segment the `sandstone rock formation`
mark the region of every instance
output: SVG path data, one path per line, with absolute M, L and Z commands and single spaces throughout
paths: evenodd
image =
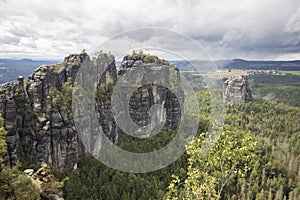
M 247 76 L 240 75 L 236 75 L 226 80 L 224 84 L 223 99 L 225 103 L 245 103 L 251 101 L 252 101 L 252 93 L 250 88 L 249 88 Z
M 56 179 L 51 171 L 51 167 L 45 163 L 42 163 L 40 168 L 39 168 L 35 173 L 33 169 L 28 169 L 24 170 L 25 175 L 29 178 L 38 190 L 40 191 L 41 199 L 50 200 L 63 200 L 63 191 L 62 193 L 63 182 L 60 182 Z
M 8 157 L 8 164 L 13 167 L 18 160 L 26 164 L 45 162 L 58 169 L 62 169 L 66 167 L 73 168 L 76 164 L 80 156 L 86 155 L 86 151 L 79 138 L 73 119 L 71 105 L 72 86 L 79 69 L 84 66 L 89 65 L 94 65 L 100 70 L 106 69 L 97 86 L 96 105 L 97 117 L 104 132 L 111 141 L 118 143 L 119 136 L 122 132 L 115 122 L 111 102 L 111 96 L 118 79 L 129 73 L 134 67 L 143 66 L 154 68 L 158 76 L 168 76 L 175 88 L 180 85 L 180 78 L 178 69 L 174 66 L 170 66 L 167 61 L 161 60 L 156 57 L 146 57 L 143 55 L 134 55 L 126 56 L 123 61 L 119 71 L 117 71 L 114 56 L 109 54 L 101 53 L 92 59 L 84 52 L 80 54 L 73 54 L 65 58 L 63 62 L 52 66 L 41 66 L 26 80 L 20 76 L 17 83 L 7 83 L 0 88 L 0 114 L 4 119 L 4 126 L 7 131 Z M 174 129 L 180 119 L 180 102 L 183 99 L 177 99 L 171 91 L 164 87 L 154 83 L 138 88 L 130 100 L 130 116 L 136 124 L 142 127 L 150 123 L 149 110 L 153 104 L 158 104 L 163 105 L 167 112 L 164 116 L 166 120 L 165 127 Z M 147 71 L 138 75 L 138 79 L 144 79 L 147 75 Z M 161 118 L 163 112 L 158 112 L 157 117 Z M 178 88 L 177 91 L 182 92 Z
M 162 60 L 155 56 L 151 56 L 143 54 L 137 54 L 133 55 L 129 55 L 124 57 L 119 70 L 119 78 L 123 80 L 123 84 L 125 83 L 130 85 L 135 88 L 135 91 L 131 97 L 129 102 L 130 106 L 130 116 L 136 124 L 137 124 L 141 127 L 146 127 L 146 125 L 151 124 L 148 128 L 152 129 L 151 123 L 158 123 L 162 122 L 164 126 L 171 129 L 175 129 L 180 119 L 181 114 L 180 103 L 183 103 L 183 93 L 180 84 L 181 84 L 179 70 L 175 65 L 170 65 L 166 60 Z M 153 117 L 151 120 L 149 113 L 150 108 L 155 105 L 160 105 L 164 106 L 153 111 Z M 142 70 L 134 70 L 134 68 L 138 68 Z M 139 87 L 142 81 L 143 86 Z M 143 84 L 148 82 L 150 84 Z M 162 82 L 165 86 L 161 85 Z
M 18 83 L 8 83 L 3 86 L 0 91 L 0 113 L 4 120 L 4 126 L 7 131 L 7 140 L 9 156 L 9 163 L 12 167 L 19 160 L 26 164 L 46 162 L 59 169 L 75 166 L 80 155 L 85 155 L 85 151 L 79 140 L 73 120 L 70 104 L 67 99 L 72 97 L 70 97 L 70 91 L 63 91 L 68 89 L 68 84 L 72 85 L 78 71 L 84 62 L 90 62 L 89 56 L 85 53 L 73 54 L 65 58 L 62 63 L 50 66 L 41 66 L 25 81 L 20 77 Z M 105 55 L 99 55 L 99 60 L 103 63 L 109 61 L 104 59 Z M 62 94 L 68 92 L 69 94 Z

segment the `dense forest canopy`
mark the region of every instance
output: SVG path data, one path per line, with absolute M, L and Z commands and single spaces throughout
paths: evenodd
M 110 169 L 99 163 L 92 158 L 85 158 L 80 162 L 79 167 L 74 173 L 68 175 L 70 179 L 65 185 L 66 199 L 72 199 L 78 196 L 94 199 L 217 199 L 284 199 L 296 200 L 300 198 L 300 165 L 299 161 L 300 145 L 300 120 L 299 95 L 295 89 L 280 96 L 274 84 L 284 88 L 289 85 L 293 87 L 300 83 L 300 76 L 288 74 L 283 76 L 259 75 L 248 77 L 256 99 L 252 103 L 228 105 L 225 120 L 225 128 L 214 149 L 202 159 L 198 156 L 200 147 L 208 127 L 210 109 L 210 96 L 208 91 L 203 89 L 201 79 L 195 87 L 200 104 L 199 123 L 199 134 L 187 148 L 187 153 L 174 163 L 166 168 L 158 171 L 145 174 L 129 174 Z M 121 138 L 119 146 L 130 148 L 131 150 L 145 148 L 145 152 L 149 148 L 146 144 L 142 146 L 126 138 Z M 152 140 L 152 144 L 159 144 L 164 140 L 159 137 Z M 275 99 L 264 99 L 269 94 L 277 95 Z M 217 162 L 224 158 L 224 166 Z M 266 89 L 266 93 L 257 92 Z

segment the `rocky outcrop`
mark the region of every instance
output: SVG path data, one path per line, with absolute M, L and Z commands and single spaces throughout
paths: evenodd
M 251 101 L 252 101 L 252 93 L 250 88 L 249 88 L 247 76 L 239 75 L 235 75 L 237 76 L 234 76 L 225 81 L 224 86 L 224 90 L 223 99 L 225 103 L 245 103 Z
M 18 83 L 7 83 L 0 88 L 0 113 L 4 120 L 4 126 L 7 131 L 8 157 L 8 164 L 14 166 L 18 160 L 26 164 L 45 162 L 58 169 L 62 169 L 66 167 L 73 168 L 76 164 L 80 156 L 86 155 L 86 151 L 79 138 L 73 119 L 71 105 L 71 101 L 72 87 L 78 71 L 81 67 L 92 65 L 99 69 L 99 74 L 105 69 L 103 75 L 99 80 L 97 87 L 96 104 L 97 117 L 104 132 L 114 143 L 118 143 L 119 136 L 122 132 L 118 126 L 114 118 L 111 102 L 111 96 L 118 80 L 126 76 L 136 67 L 142 66 L 150 68 L 156 73 L 158 79 L 162 79 L 168 76 L 170 82 L 178 93 L 182 92 L 180 88 L 180 77 L 178 69 L 174 66 L 170 66 L 167 61 L 158 59 L 156 56 L 134 55 L 125 56 L 119 71 L 116 69 L 114 56 L 110 54 L 105 54 L 101 53 L 92 59 L 84 52 L 80 54 L 73 54 L 65 58 L 63 62 L 55 65 L 49 66 L 45 65 L 40 67 L 25 81 L 23 77 L 19 77 Z M 149 110 L 152 105 L 158 104 L 162 105 L 161 110 L 158 109 L 154 115 L 159 119 L 163 119 L 167 128 L 175 129 L 181 115 L 180 104 L 184 99 L 177 98 L 175 94 L 165 87 L 154 82 L 142 87 L 138 87 L 130 99 L 130 116 L 137 125 L 141 127 L 147 126 L 151 121 L 149 114 Z M 140 80 L 144 79 L 148 76 L 147 71 L 142 73 L 136 74 L 135 78 Z
M 181 86 L 180 74 L 178 68 L 174 65 L 170 65 L 166 60 L 162 60 L 155 56 L 140 54 L 135 54 L 131 55 L 125 56 L 121 64 L 119 72 L 120 79 L 123 79 L 123 84 L 131 85 L 135 90 L 131 97 L 122 97 L 122 99 L 129 99 L 129 110 L 131 119 L 138 125 L 141 127 L 141 131 L 146 131 L 142 128 L 153 129 L 156 124 L 164 123 L 160 125 L 171 129 L 175 129 L 180 119 L 181 114 L 180 103 L 183 103 L 183 92 Z M 160 105 L 162 106 L 151 110 L 153 113 L 149 113 L 149 111 L 153 105 Z M 135 70 L 136 67 L 142 70 Z M 150 114 L 153 116 L 151 120 Z M 163 82 L 166 85 L 162 85 Z M 124 103 L 128 103 L 125 100 Z M 124 108 L 127 105 L 123 105 Z
M 7 131 L 7 140 L 9 156 L 9 164 L 13 167 L 18 159 L 26 164 L 46 162 L 59 169 L 67 167 L 74 167 L 81 155 L 85 155 L 85 150 L 78 137 L 72 116 L 70 101 L 70 92 L 68 86 L 72 86 L 79 68 L 86 62 L 91 62 L 89 56 L 85 53 L 73 54 L 65 58 L 62 63 L 50 66 L 41 66 L 25 81 L 20 76 L 18 83 L 10 83 L 6 84 L 1 88 L 0 95 L 0 113 L 4 120 L 4 126 Z M 105 55 L 100 55 L 94 61 L 103 64 L 109 60 L 104 59 Z M 116 79 L 116 69 L 114 64 L 106 77 L 111 77 L 113 72 Z M 111 80 L 106 81 L 111 82 Z
M 51 170 L 51 167 L 45 163 L 42 163 L 41 166 L 36 172 L 32 169 L 28 169 L 24 170 L 25 175 L 30 179 L 35 187 L 39 190 L 41 199 L 46 200 L 63 200 L 63 193 L 62 189 L 63 185 L 63 182 L 59 182 L 54 176 Z
M 111 96 L 115 85 L 117 81 L 117 71 L 114 56 L 107 54 L 100 54 L 97 60 L 95 60 L 95 65 L 105 69 L 102 76 L 99 78 L 99 82 L 97 87 L 96 102 L 96 108 L 98 120 L 101 127 L 106 136 L 113 142 L 116 143 L 118 142 L 119 134 L 119 130 L 114 119 L 113 113 L 111 107 Z
M 79 157 L 84 151 L 78 139 L 74 125 L 72 121 L 72 116 L 70 111 L 67 106 L 54 107 L 52 101 L 55 98 L 54 91 L 60 91 L 69 78 L 71 79 L 75 78 L 77 72 L 83 60 L 89 59 L 87 54 L 81 54 L 67 56 L 63 63 L 51 66 L 41 66 L 25 81 L 21 76 L 17 83 L 8 83 L 1 88 L 0 97 L 0 102 L 1 106 L 0 110 L 1 116 L 5 119 L 4 126 L 7 131 L 7 140 L 9 156 L 9 163 L 12 167 L 19 160 L 26 164 L 31 163 L 40 163 L 44 161 L 59 169 L 66 167 L 73 167 L 76 163 Z

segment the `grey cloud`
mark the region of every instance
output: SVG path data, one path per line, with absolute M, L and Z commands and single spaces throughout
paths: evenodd
M 29 24 L 17 23 L 12 22 L 10 21 L 7 28 L 7 31 L 14 35 L 18 37 L 34 37 L 32 36 L 36 35 L 36 31 L 32 28 L 31 28 Z
M 17 44 L 20 42 L 20 38 L 13 36 L 0 36 L 0 44 L 16 45 Z
M 0 13 L 0 23 L 10 24 L 6 35 L 0 39 L 0 44 L 6 44 L 5 48 L 16 49 L 19 44 L 31 51 L 37 42 L 36 53 L 51 51 L 53 56 L 84 48 L 88 50 L 94 48 L 106 39 L 120 32 L 136 28 L 147 27 L 161 27 L 181 32 L 195 39 L 205 48 L 212 57 L 217 59 L 237 57 L 248 58 L 271 58 L 291 52 L 300 54 L 299 44 L 300 38 L 300 9 L 298 0 L 289 0 L 285 1 L 277 0 L 227 0 L 214 0 L 210 1 L 198 0 L 189 1 L 175 0 L 159 1 L 161 0 L 147 1 L 134 0 L 128 1 L 104 1 L 92 0 L 88 2 L 82 0 L 78 1 L 59 1 L 9 0 L 5 3 L 1 2 Z M 169 48 L 175 48 L 184 46 L 184 41 L 179 41 L 175 38 L 152 38 L 151 32 L 143 32 L 143 34 L 131 36 L 130 42 L 135 42 L 143 44 L 156 43 L 163 44 L 163 40 L 173 40 L 174 46 Z M 127 43 L 119 41 L 119 45 Z M 19 41 L 12 37 L 18 37 Z M 53 52 L 55 48 L 58 52 Z M 20 43 L 21 40 L 26 42 Z
M 286 24 L 284 28 L 284 32 L 285 31 L 289 33 L 293 33 L 298 32 L 299 34 L 300 30 L 300 6 L 297 11 L 292 15 Z

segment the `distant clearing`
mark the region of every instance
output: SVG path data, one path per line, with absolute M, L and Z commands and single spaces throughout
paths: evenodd
M 230 71 L 227 69 L 223 69 L 225 70 L 208 71 L 199 72 L 193 71 L 180 71 L 183 73 L 190 73 L 194 76 L 204 76 L 212 78 L 216 78 L 216 77 L 221 79 L 224 78 L 229 78 L 236 75 L 246 75 L 248 70 L 233 69 Z
M 288 74 L 299 75 L 300 77 L 300 71 L 283 71 L 282 70 L 283 74 Z

